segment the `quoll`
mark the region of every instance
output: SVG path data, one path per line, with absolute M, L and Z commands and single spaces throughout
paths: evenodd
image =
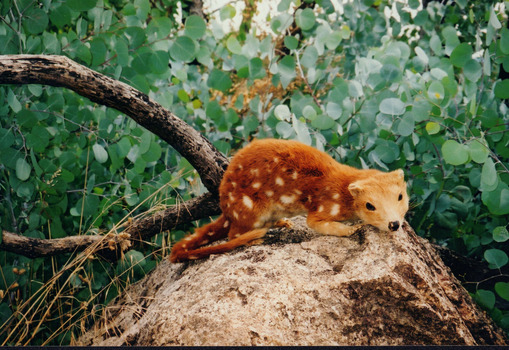
M 408 208 L 407 186 L 401 169 L 390 172 L 384 172 L 373 169 L 359 169 L 339 163 L 326 153 L 296 141 L 270 139 L 254 140 L 234 156 L 225 173 L 219 188 L 221 214 L 215 221 L 196 229 L 194 234 L 188 236 L 173 246 L 170 256 L 171 263 L 207 257 L 212 254 L 224 253 L 243 245 L 259 243 L 269 229 L 277 224 L 280 219 L 307 214 L 307 226 L 322 234 L 341 236 L 348 236 L 354 233 L 361 225 L 348 225 L 340 221 L 361 219 L 363 223 L 370 224 L 383 231 L 397 231 L 401 226 Z M 227 242 L 209 246 L 204 246 L 227 236 Z

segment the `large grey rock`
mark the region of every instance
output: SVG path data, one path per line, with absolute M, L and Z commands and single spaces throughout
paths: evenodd
M 475 304 L 426 240 L 420 238 L 407 226 L 395 233 L 382 233 L 368 226 L 351 237 L 342 238 L 316 235 L 305 228 L 301 217 L 292 229 L 287 229 L 267 239 L 265 244 L 239 249 L 228 254 L 213 256 L 209 259 L 181 264 L 162 263 L 145 279 L 127 289 L 121 298 L 107 308 L 105 315 L 91 330 L 79 339 L 79 345 L 332 345 L 462 344 L 506 344 L 505 336 Z

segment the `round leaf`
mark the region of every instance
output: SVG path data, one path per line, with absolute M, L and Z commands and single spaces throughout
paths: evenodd
M 497 242 L 504 242 L 508 240 L 509 240 L 509 232 L 505 226 L 497 226 L 493 231 L 493 240 Z
M 49 22 L 49 18 L 45 11 L 37 8 L 29 12 L 24 22 L 23 23 L 27 31 L 32 34 L 38 34 L 42 33 L 47 26 Z
M 494 91 L 496 97 L 502 99 L 509 99 L 509 79 L 505 79 L 497 82 L 495 86 Z
M 442 152 L 444 160 L 448 163 L 452 165 L 459 165 L 467 163 L 469 159 L 469 154 L 468 150 L 465 145 L 461 144 L 454 140 L 447 140 L 442 146 Z
M 507 282 L 497 282 L 495 285 L 495 290 L 499 296 L 503 298 L 504 299 L 509 300 L 509 283 Z
M 295 15 L 295 21 L 298 26 L 303 30 L 305 30 L 305 31 L 310 29 L 314 26 L 315 22 L 315 15 L 312 9 L 308 8 L 307 8 L 303 10 L 302 9 L 298 9 Z
M 450 60 L 453 65 L 460 68 L 464 67 L 465 64 L 471 59 L 473 52 L 473 50 L 469 43 L 462 43 L 455 47 L 450 56 Z
M 205 33 L 206 29 L 206 24 L 204 20 L 200 16 L 194 15 L 190 15 L 192 16 L 187 17 L 184 30 L 185 34 L 193 39 L 198 39 L 202 37 Z
M 471 141 L 468 145 L 470 154 L 470 156 L 474 162 L 481 164 L 483 164 L 487 159 L 489 155 L 489 148 L 483 143 L 479 140 L 476 139 Z
M 486 290 L 479 289 L 474 296 L 475 300 L 483 307 L 489 310 L 493 309 L 496 300 L 493 292 Z
M 217 69 L 213 69 L 211 72 L 207 81 L 207 85 L 212 88 L 225 92 L 229 90 L 230 89 L 232 85 L 232 81 L 227 73 L 223 71 Z
M 438 123 L 434 122 L 428 122 L 425 128 L 429 135 L 438 134 L 436 133 L 440 132 L 440 126 Z
M 497 269 L 502 267 L 506 265 L 509 261 L 509 259 L 507 255 L 504 251 L 497 249 L 489 249 L 484 252 L 484 257 L 489 264 L 490 264 L 490 268 Z
M 397 98 L 385 98 L 380 104 L 379 109 L 381 113 L 392 115 L 400 115 L 404 113 L 405 111 L 405 106 L 403 102 L 399 99 Z
M 433 81 L 428 88 L 428 95 L 431 101 L 435 103 L 439 103 L 443 100 L 444 96 L 444 89 L 443 85 L 439 82 L 437 81 Z
M 22 158 L 18 158 L 16 162 L 15 171 L 16 169 L 16 175 L 19 180 L 24 181 L 25 181 L 30 177 L 31 167 L 26 160 Z
M 189 62 L 193 60 L 197 49 L 197 45 L 194 40 L 187 36 L 179 36 L 175 41 L 170 50 L 170 54 L 175 60 L 180 61 Z
M 104 147 L 101 145 L 96 143 L 92 147 L 95 159 L 100 163 L 105 163 L 108 159 L 108 154 Z

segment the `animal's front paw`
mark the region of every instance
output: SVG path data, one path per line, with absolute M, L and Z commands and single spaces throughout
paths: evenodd
M 349 226 L 348 233 L 347 235 L 350 236 L 357 232 L 362 226 L 363 225 L 357 224 L 359 225 L 355 225 Z

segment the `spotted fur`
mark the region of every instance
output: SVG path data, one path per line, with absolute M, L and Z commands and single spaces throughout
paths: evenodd
M 346 225 L 340 221 L 359 219 L 384 231 L 396 231 L 401 226 L 408 208 L 408 198 L 403 171 L 399 170 L 387 173 L 372 169 L 360 170 L 337 162 L 327 154 L 311 147 L 295 141 L 266 139 L 254 141 L 238 152 L 232 160 L 224 175 L 219 190 L 222 214 L 216 221 L 197 229 L 194 234 L 177 243 L 173 248 L 170 257 L 172 262 L 203 258 L 213 254 L 223 253 L 240 246 L 259 242 L 269 228 L 274 226 L 281 219 L 307 213 L 307 225 L 321 234 L 344 236 L 350 235 L 359 227 Z M 226 237 L 230 238 L 228 242 L 206 247 L 202 247 L 207 243 Z

